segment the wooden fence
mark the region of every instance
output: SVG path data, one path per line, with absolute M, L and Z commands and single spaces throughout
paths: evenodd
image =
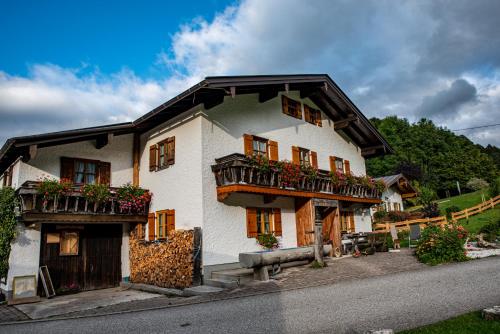
M 423 228 L 428 224 L 432 224 L 442 226 L 448 224 L 447 218 L 443 216 L 432 218 L 427 218 L 415 219 L 392 223 L 388 222 L 384 223 L 377 223 L 373 225 L 373 230 L 383 232 L 389 232 L 391 224 L 395 226 L 397 230 L 407 230 L 411 227 L 409 225 L 418 224 Z M 452 213 L 452 222 L 457 222 L 458 220 L 466 218 L 467 219 L 471 216 L 493 208 L 500 203 L 500 195 L 491 199 L 480 204 L 466 209 L 458 212 Z
M 482 203 L 475 206 L 471 207 L 461 211 L 452 213 L 452 222 L 456 222 L 461 219 L 468 219 L 470 216 L 475 215 L 484 211 L 488 209 L 492 209 L 493 208 L 498 204 L 500 203 L 500 195 L 499 195 L 495 197 Z
M 428 218 L 423 218 L 403 221 L 399 222 L 389 223 L 377 223 L 373 225 L 374 231 L 389 232 L 390 230 L 390 226 L 393 225 L 395 226 L 397 230 L 410 230 L 410 225 L 419 224 L 423 229 L 428 224 L 432 224 L 442 226 L 448 224 L 447 220 L 445 216 L 438 216 L 440 217 Z

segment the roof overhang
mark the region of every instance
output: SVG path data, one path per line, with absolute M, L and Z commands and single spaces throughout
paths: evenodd
M 135 132 L 142 133 L 189 110 L 198 105 L 202 104 L 205 109 L 210 109 L 223 102 L 225 96 L 233 96 L 241 94 L 258 94 L 260 102 L 264 102 L 277 96 L 280 92 L 299 91 L 301 98 L 310 98 L 334 123 L 335 131 L 353 141 L 361 150 L 361 154 L 365 157 L 370 157 L 394 152 L 383 137 L 347 96 L 327 74 L 305 74 L 303 75 L 273 75 L 209 77 L 183 92 L 139 118 L 133 122 L 27 136 L 8 139 L 0 151 L 0 173 L 4 170 L 19 156 L 29 155 L 29 146 L 43 147 L 86 140 L 98 139 L 109 134 L 117 135 Z

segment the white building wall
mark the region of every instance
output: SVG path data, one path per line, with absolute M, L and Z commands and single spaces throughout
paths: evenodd
M 237 262 L 239 253 L 262 250 L 256 243 L 255 238 L 247 238 L 246 223 L 246 206 L 282 207 L 283 236 L 280 241 L 282 248 L 297 247 L 294 200 L 279 198 L 274 202 L 266 206 L 255 197 L 252 203 L 249 197 L 228 205 L 217 201 L 215 179 L 210 167 L 216 159 L 232 153 L 244 153 L 243 134 L 250 134 L 277 141 L 280 160 L 292 160 L 292 146 L 303 147 L 317 152 L 318 168 L 330 170 L 329 156 L 336 156 L 350 161 L 352 172 L 357 175 L 365 175 L 365 162 L 358 148 L 352 143 L 347 142 L 333 129 L 333 122 L 323 115 L 322 128 L 282 113 L 281 96 L 264 103 L 258 103 L 258 94 L 225 97 L 224 103 L 207 111 L 202 123 L 203 160 L 203 265 L 210 265 Z M 291 92 L 287 96 L 300 101 L 299 93 Z M 312 107 L 317 108 L 309 99 L 303 101 Z
M 17 276 L 35 275 L 38 280 L 38 274 L 40 250 L 40 244 L 41 234 L 40 230 L 41 226 L 39 223 L 27 227 L 22 223 L 17 223 L 16 237 L 11 245 L 11 252 L 9 256 L 9 268 L 7 280 L 7 284 L 2 284 L 0 287 L 6 291 L 12 291 L 13 278 Z
M 202 208 L 201 149 L 202 145 L 201 132 L 201 117 L 188 117 L 188 119 L 176 119 L 163 124 L 141 136 L 140 181 L 141 186 L 151 191 L 153 195 L 150 210 L 151 212 L 168 209 L 175 209 L 176 229 L 190 229 L 201 226 L 203 222 Z M 175 136 L 175 164 L 158 171 L 149 172 L 149 147 L 171 136 Z
M 54 178 L 58 179 L 60 176 L 60 157 L 68 157 L 98 160 L 106 162 L 111 162 L 111 185 L 117 187 L 132 182 L 133 168 L 132 162 L 133 134 L 113 137 L 110 143 L 101 149 L 95 149 L 95 141 L 87 141 L 67 144 L 43 148 L 38 148 L 36 157 L 27 163 L 21 163 L 18 179 L 19 186 L 26 181 L 35 181 L 45 177 Z
M 401 195 L 395 187 L 390 187 L 383 192 L 382 196 L 382 200 L 388 205 L 387 208 L 391 210 L 393 210 L 393 203 L 399 203 L 401 207 L 401 210 L 404 210 L 402 197 Z M 390 208 L 389 206 L 390 203 Z

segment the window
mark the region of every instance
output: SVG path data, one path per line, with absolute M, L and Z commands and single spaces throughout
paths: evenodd
M 343 159 L 341 158 L 336 158 L 335 163 L 336 172 L 337 171 L 343 173 L 344 173 L 344 168 Z
M 282 96 L 282 107 L 283 113 L 287 114 L 287 115 L 300 119 L 302 119 L 302 112 L 301 103 L 297 101 L 291 99 L 283 95 Z
M 247 237 L 252 238 L 257 237 L 262 234 L 273 234 L 276 236 L 282 236 L 281 214 L 281 210 L 278 208 L 247 208 Z
M 140 224 L 140 223 L 136 225 L 134 230 L 136 238 L 139 240 L 143 240 L 145 239 L 146 231 L 146 224 Z
M 61 233 L 60 244 L 60 255 L 78 255 L 79 247 L 79 233 L 77 232 L 68 232 L 66 231 Z
M 304 104 L 304 115 L 305 121 L 310 123 L 321 127 L 322 125 L 321 114 L 320 110 L 315 109 L 310 107 L 309 106 Z
M 166 239 L 171 231 L 175 230 L 175 210 L 163 210 L 156 212 L 156 235 L 157 239 Z
M 82 160 L 75 160 L 74 171 L 74 180 L 73 180 L 75 184 L 92 184 L 96 183 L 97 177 L 97 173 L 96 162 L 92 161 Z
M 242 137 L 244 137 L 244 149 L 245 155 L 250 156 L 256 155 L 268 157 L 270 161 L 271 160 L 276 161 L 278 160 L 278 144 L 276 141 L 272 141 L 267 139 L 251 135 L 246 134 Z
M 301 165 L 311 165 L 310 152 L 308 149 L 300 148 L 299 149 L 299 161 Z
M 11 166 L 4 172 L 3 177 L 3 186 L 6 187 L 6 186 L 10 187 L 12 186 L 13 172 L 13 166 Z
M 268 157 L 268 140 L 254 136 L 252 142 L 253 155 L 257 155 L 264 156 Z
M 61 165 L 60 178 L 64 181 L 73 183 L 77 185 L 92 184 L 96 183 L 109 185 L 111 176 L 111 163 L 94 160 L 61 157 Z
M 348 212 L 344 211 L 340 213 L 340 223 L 341 231 L 344 232 L 348 233 L 353 232 L 355 231 L 354 220 L 354 213 L 352 212 Z
M 154 145 L 150 146 L 150 156 L 149 163 L 150 171 L 156 171 L 161 169 L 166 168 L 175 163 L 175 137 L 170 137 Z
M 394 210 L 397 211 L 401 211 L 401 207 L 400 203 L 393 203 L 394 207 Z

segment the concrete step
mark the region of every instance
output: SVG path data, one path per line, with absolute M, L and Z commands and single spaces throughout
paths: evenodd
M 211 294 L 220 292 L 224 290 L 223 288 L 205 285 L 200 285 L 202 286 L 198 286 L 184 289 L 183 292 L 184 292 L 184 296 L 195 296 Z
M 215 279 L 211 278 L 213 279 L 204 279 L 204 285 L 221 288 L 227 289 L 231 289 L 236 288 L 239 286 L 238 281 L 232 280 L 219 279 Z

